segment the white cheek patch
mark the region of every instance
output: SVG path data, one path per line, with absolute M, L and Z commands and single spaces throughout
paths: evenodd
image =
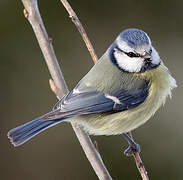
M 144 63 L 143 59 L 139 57 L 135 57 L 133 58 L 129 57 L 121 52 L 119 51 L 115 51 L 114 54 L 114 56 L 116 60 L 119 67 L 124 70 L 128 72 L 140 72 L 141 69 Z
M 151 53 L 152 59 L 152 64 L 158 65 L 160 62 L 160 58 L 158 53 L 154 48 L 153 46 L 152 49 L 152 55 Z
M 113 101 L 117 104 L 121 104 L 120 100 L 116 97 L 114 96 L 108 95 L 110 94 L 105 94 L 105 97 L 112 100 Z

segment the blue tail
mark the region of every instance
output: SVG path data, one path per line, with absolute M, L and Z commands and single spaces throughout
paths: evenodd
M 8 137 L 11 141 L 11 143 L 15 146 L 19 146 L 21 145 L 41 132 L 48 128 L 53 126 L 62 121 L 62 119 L 51 120 L 45 121 L 40 121 L 40 118 L 42 117 L 40 117 L 27 123 L 23 125 L 17 127 L 13 129 L 8 132 Z

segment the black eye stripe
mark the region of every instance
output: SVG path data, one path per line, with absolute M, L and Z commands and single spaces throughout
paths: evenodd
M 135 57 L 140 57 L 140 54 L 131 52 L 126 53 L 128 52 L 124 52 L 126 55 L 132 58 Z
M 129 71 L 120 66 L 119 65 L 117 59 L 116 61 L 115 52 L 118 51 L 124 53 L 126 52 L 122 51 L 119 47 L 118 48 L 116 44 L 112 44 L 112 45 L 109 50 L 109 54 L 110 60 L 112 63 L 114 65 L 120 70 L 126 73 L 133 73 L 133 72 L 129 72 Z M 145 63 L 145 65 L 143 66 L 139 72 L 134 72 L 136 73 L 143 73 L 149 70 L 157 68 L 161 63 L 161 61 L 159 64 Z M 152 49 L 150 49 L 149 51 L 150 55 L 152 53 Z
M 119 51 L 122 52 L 128 56 L 132 58 L 135 57 L 140 57 L 141 55 L 137 53 L 131 52 L 126 52 L 122 50 L 118 47 L 114 47 Z

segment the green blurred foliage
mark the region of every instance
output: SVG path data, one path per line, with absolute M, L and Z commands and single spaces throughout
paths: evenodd
M 0 167 L 0 179 L 5 180 L 30 180 L 34 179 L 45 180 L 49 180 L 72 179 L 76 180 L 85 179 L 92 180 L 97 178 L 86 158 L 71 128 L 70 124 L 61 124 L 55 127 L 49 129 L 21 147 L 15 148 L 9 143 L 6 135 L 8 130 L 26 122 L 40 115 L 49 111 L 57 100 L 55 96 L 49 88 L 48 81 L 50 77 L 43 57 L 31 27 L 24 17 L 23 13 L 23 6 L 21 1 L 10 1 L 0 0 L 0 16 L 1 20 L 0 29 L 1 40 L 0 47 L 0 71 L 1 75 L 0 96 L 0 123 L 1 131 L 0 135 L 1 145 L 0 152 L 1 156 Z M 183 163 L 182 151 L 183 147 L 183 123 L 182 119 L 183 115 L 182 107 L 183 97 L 182 93 L 183 89 L 182 85 L 183 73 L 182 69 L 183 65 L 182 57 L 183 27 L 183 1 L 177 0 L 169 0 L 149 1 L 141 0 L 137 1 L 133 0 L 124 1 L 120 0 L 110 1 L 98 0 L 88 1 L 76 0 L 70 2 L 73 8 L 77 13 L 83 24 L 94 46 L 98 56 L 101 56 L 116 37 L 123 29 L 130 27 L 135 27 L 145 30 L 150 36 L 153 44 L 159 52 L 162 58 L 176 79 L 179 87 L 174 91 L 172 101 L 168 100 L 165 106 L 159 110 L 151 120 L 147 123 L 133 132 L 136 140 L 141 146 L 142 151 L 141 154 L 149 173 L 150 179 L 163 180 L 181 180 L 183 177 L 183 173 L 182 169 Z M 40 10 L 50 37 L 53 38 L 53 44 L 62 69 L 69 88 L 72 88 L 93 65 L 88 52 L 77 30 L 69 18 L 67 12 L 59 1 L 42 1 L 39 1 Z M 111 137 L 92 137 L 92 139 L 97 140 L 102 156 L 107 167 L 114 179 L 127 179 L 129 180 L 140 179 L 140 176 L 135 166 L 133 159 L 124 156 L 123 152 L 127 145 L 124 139 L 118 135 Z

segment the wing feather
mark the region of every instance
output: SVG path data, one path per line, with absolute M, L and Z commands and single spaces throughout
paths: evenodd
M 65 96 L 56 104 L 55 109 L 57 109 L 57 111 L 53 112 L 53 113 L 43 117 L 42 121 L 50 120 L 54 118 L 55 119 L 63 118 L 68 118 L 74 116 L 85 115 L 83 114 L 102 113 L 109 112 L 113 113 L 126 110 L 137 106 L 144 102 L 148 95 L 149 91 L 149 82 L 145 82 L 142 87 L 137 90 L 133 92 L 132 92 L 127 89 L 122 89 L 122 88 L 115 91 L 110 94 L 107 94 L 103 92 L 97 91 L 91 89 L 87 89 L 87 91 L 76 91 L 76 88 L 70 92 Z

